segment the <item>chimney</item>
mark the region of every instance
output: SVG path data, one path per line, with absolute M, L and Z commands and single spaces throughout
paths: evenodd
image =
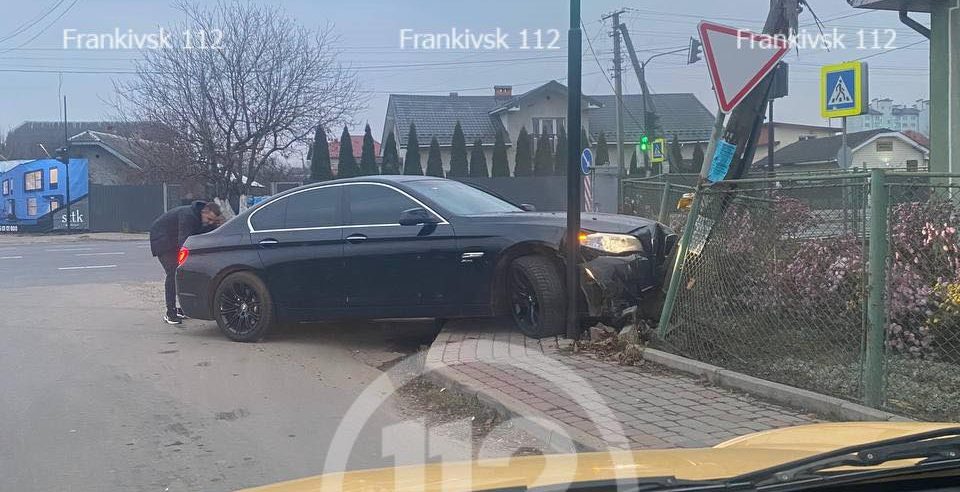
M 495 98 L 512 98 L 512 86 L 506 85 L 495 85 L 494 88 Z

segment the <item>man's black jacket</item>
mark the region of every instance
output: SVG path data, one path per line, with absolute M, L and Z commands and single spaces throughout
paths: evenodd
M 190 205 L 185 205 L 171 209 L 156 219 L 150 229 L 151 252 L 153 256 L 160 256 L 166 254 L 176 254 L 189 236 L 208 232 L 214 228 L 204 226 L 201 219 L 201 211 L 206 206 L 206 202 L 200 201 L 195 201 Z

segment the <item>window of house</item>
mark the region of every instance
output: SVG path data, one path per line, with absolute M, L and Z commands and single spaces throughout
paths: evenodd
M 43 170 L 38 170 L 30 172 L 24 174 L 24 191 L 32 191 L 39 190 L 43 189 Z
M 49 185 L 50 189 L 58 189 L 58 176 L 59 172 L 58 168 L 50 168 L 48 173 L 49 175 Z
M 56 197 L 52 197 L 49 201 L 49 212 L 53 212 L 60 208 L 60 199 Z
M 37 197 L 29 197 L 27 200 L 27 216 L 33 216 L 37 215 Z
M 4 209 L 5 215 L 9 216 L 13 216 L 15 213 L 15 199 L 7 199 L 5 202 Z
M 893 140 L 878 140 L 876 144 L 876 152 L 893 152 Z
M 548 135 L 553 136 L 558 134 L 560 128 L 565 126 L 565 118 L 533 118 L 533 134 L 539 136 L 545 131 Z
M 919 168 L 918 164 L 918 160 L 907 160 L 906 163 L 906 168 L 908 172 L 917 172 Z
M 7 179 L 8 180 L 3 180 L 2 185 L 2 195 L 5 196 L 10 195 L 12 192 L 12 185 L 11 180 Z

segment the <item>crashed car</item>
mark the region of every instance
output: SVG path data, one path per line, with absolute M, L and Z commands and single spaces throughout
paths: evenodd
M 352 318 L 450 318 L 511 315 L 521 333 L 536 338 L 563 333 L 565 326 L 564 254 L 565 214 L 537 212 L 461 182 L 426 176 L 369 176 L 312 184 L 284 192 L 247 210 L 213 232 L 188 238 L 180 255 L 176 286 L 182 310 L 191 318 L 215 320 L 226 337 L 243 342 L 261 340 L 276 323 Z M 643 218 L 609 214 L 583 214 L 580 236 L 584 320 L 614 322 L 627 310 L 657 300 L 669 257 L 677 237 L 665 226 Z

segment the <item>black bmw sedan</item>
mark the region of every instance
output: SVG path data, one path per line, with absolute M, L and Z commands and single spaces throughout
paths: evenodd
M 563 333 L 565 325 L 564 255 L 565 217 L 563 213 L 538 213 L 461 182 L 425 176 L 369 176 L 306 185 L 275 196 L 238 215 L 213 232 L 189 238 L 180 253 L 177 280 L 178 297 L 185 314 L 196 319 L 215 320 L 226 337 L 245 342 L 261 340 L 276 323 L 352 318 L 449 318 L 511 315 L 518 329 L 531 338 Z M 624 311 L 657 297 L 676 238 L 668 228 L 647 219 L 609 214 L 583 214 L 579 266 L 583 282 L 582 311 L 585 319 L 611 321 Z

